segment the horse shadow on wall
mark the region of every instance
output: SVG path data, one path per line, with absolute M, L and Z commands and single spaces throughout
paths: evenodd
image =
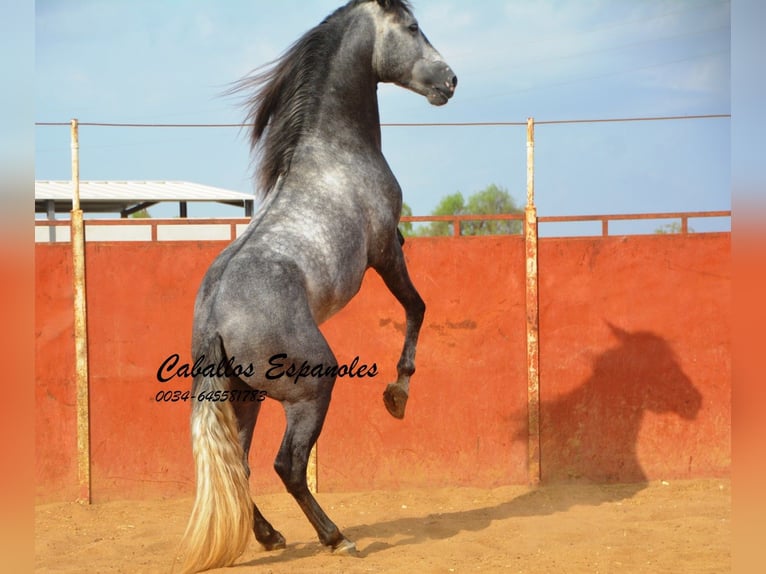
M 646 487 L 648 478 L 637 457 L 637 443 L 645 412 L 678 417 L 687 421 L 694 420 L 702 406 L 702 396 L 684 372 L 669 344 L 662 337 L 647 331 L 630 332 L 608 324 L 618 343 L 593 359 L 591 375 L 579 386 L 555 399 L 541 404 L 541 442 L 543 486 L 498 504 L 462 511 L 431 514 L 349 527 L 346 531 L 358 539 L 366 537 L 377 538 L 401 534 L 407 535 L 396 546 L 421 543 L 431 539 L 447 539 L 465 530 L 478 531 L 487 528 L 493 521 L 524 516 L 537 516 L 563 512 L 576 505 L 594 505 L 626 499 Z M 518 414 L 516 439 L 526 440 L 526 413 Z M 366 555 L 386 550 L 390 545 L 382 542 L 374 542 L 360 553 Z M 573 482 L 586 484 L 571 488 Z
M 688 421 L 695 419 L 702 405 L 702 396 L 681 367 L 675 354 L 666 340 L 650 331 L 629 332 L 607 323 L 618 344 L 604 351 L 593 360 L 591 375 L 582 385 L 549 402 L 542 397 L 540 415 L 541 441 L 541 471 L 543 483 L 580 482 L 603 484 L 608 483 L 636 484 L 639 491 L 647 481 L 647 476 L 639 461 L 637 447 L 642 423 L 647 412 L 663 415 L 674 415 Z M 658 444 L 665 448 L 667 441 Z

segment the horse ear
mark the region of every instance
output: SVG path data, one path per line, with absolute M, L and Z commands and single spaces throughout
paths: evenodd
M 377 0 L 378 4 L 385 10 L 389 10 L 390 9 L 392 5 L 392 1 L 390 0 Z
M 616 326 L 607 320 L 606 322 L 608 326 L 612 332 L 619 340 L 624 341 L 628 339 L 630 335 L 627 331 Z

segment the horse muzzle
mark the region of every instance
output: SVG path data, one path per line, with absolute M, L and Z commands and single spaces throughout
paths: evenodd
M 427 96 L 428 101 L 433 105 L 444 105 L 454 94 L 457 83 L 457 77 L 453 74 L 449 81 L 445 81 L 442 85 L 438 85 L 433 86 L 432 90 Z
M 457 85 L 457 77 L 449 66 L 442 61 L 436 61 L 434 62 L 418 62 L 413 69 L 413 83 L 422 87 L 422 90 L 415 89 L 423 94 L 432 105 L 440 106 L 446 104 L 449 99 L 453 96 Z

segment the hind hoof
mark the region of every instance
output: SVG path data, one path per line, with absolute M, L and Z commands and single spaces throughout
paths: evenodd
M 398 419 L 403 419 L 408 398 L 408 393 L 400 386 L 395 383 L 390 383 L 387 387 L 383 394 L 384 403 L 389 413 L 394 417 Z
M 286 548 L 286 541 L 282 534 L 275 531 L 273 536 L 268 540 L 259 540 L 259 542 L 263 548 L 267 551 L 278 550 Z
M 332 549 L 332 554 L 340 555 L 357 556 L 356 544 L 344 538 L 341 542 Z

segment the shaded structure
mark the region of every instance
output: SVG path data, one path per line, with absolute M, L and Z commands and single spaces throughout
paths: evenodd
M 184 181 L 80 181 L 80 201 L 82 210 L 86 213 L 119 213 L 122 218 L 162 202 L 177 202 L 179 206 L 179 217 L 186 218 L 188 202 L 214 202 L 243 208 L 245 217 L 252 217 L 254 196 L 250 194 Z M 72 208 L 72 181 L 53 181 L 37 180 L 35 184 L 35 213 L 46 213 L 49 220 L 56 219 L 56 213 L 69 213 Z

